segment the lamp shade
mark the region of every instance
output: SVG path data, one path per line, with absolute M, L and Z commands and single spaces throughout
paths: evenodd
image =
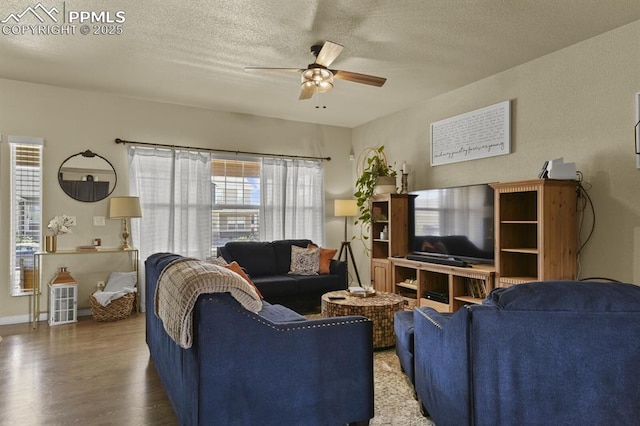
M 140 218 L 142 215 L 139 197 L 129 196 L 122 197 L 113 197 L 110 199 L 109 218 Z
M 357 202 L 355 199 L 342 200 L 336 199 L 334 202 L 334 215 L 344 217 L 353 217 L 358 215 L 358 211 Z

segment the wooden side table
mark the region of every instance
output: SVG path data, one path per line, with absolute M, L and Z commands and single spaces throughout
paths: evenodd
M 345 290 L 326 293 L 321 298 L 321 313 L 323 317 L 328 317 L 358 315 L 364 316 L 370 319 L 373 323 L 373 345 L 374 349 L 386 348 L 395 345 L 394 322 L 394 315 L 396 311 L 404 310 L 404 301 L 402 297 L 394 293 L 378 292 L 373 296 L 365 297 L 354 296 Z M 337 297 L 342 299 L 334 299 Z

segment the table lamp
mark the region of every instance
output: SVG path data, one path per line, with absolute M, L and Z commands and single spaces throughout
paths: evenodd
M 351 259 L 356 277 L 359 285 L 362 286 L 356 264 L 351 247 L 350 242 L 347 238 L 347 218 L 358 216 L 358 212 L 357 201 L 354 199 L 343 200 L 337 199 L 334 202 L 334 215 L 337 217 L 344 217 L 344 239 L 341 244 L 341 248 L 338 255 L 338 260 L 341 260 L 343 252 L 345 253 L 344 260 L 347 264 L 348 269 L 347 252 Z
M 129 234 L 128 224 L 127 220 L 131 218 L 140 218 L 142 215 L 139 197 L 129 196 L 125 196 L 121 197 L 112 197 L 110 200 L 109 219 L 122 219 L 122 241 L 121 250 L 130 250 L 134 247 L 130 246 L 128 242 Z

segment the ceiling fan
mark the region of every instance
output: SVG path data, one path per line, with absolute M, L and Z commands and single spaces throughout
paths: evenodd
M 336 78 L 348 81 L 380 87 L 386 82 L 386 78 L 340 70 L 334 70 L 328 68 L 343 50 L 344 46 L 326 40 L 323 45 L 315 45 L 311 47 L 311 53 L 315 56 L 316 60 L 306 68 L 276 68 L 244 67 L 245 72 L 261 71 L 270 72 L 301 72 L 301 87 L 300 100 L 309 99 L 317 92 L 326 92 L 332 89 L 334 78 Z

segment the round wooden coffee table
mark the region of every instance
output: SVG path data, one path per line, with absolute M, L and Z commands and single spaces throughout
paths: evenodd
M 402 297 L 394 293 L 378 292 L 372 296 L 364 297 L 354 296 L 345 290 L 326 293 L 321 297 L 321 313 L 323 317 L 329 317 L 355 315 L 360 315 L 369 318 L 373 323 L 373 345 L 374 349 L 386 348 L 395 345 L 394 323 L 393 322 L 395 312 L 404 309 L 404 301 Z

